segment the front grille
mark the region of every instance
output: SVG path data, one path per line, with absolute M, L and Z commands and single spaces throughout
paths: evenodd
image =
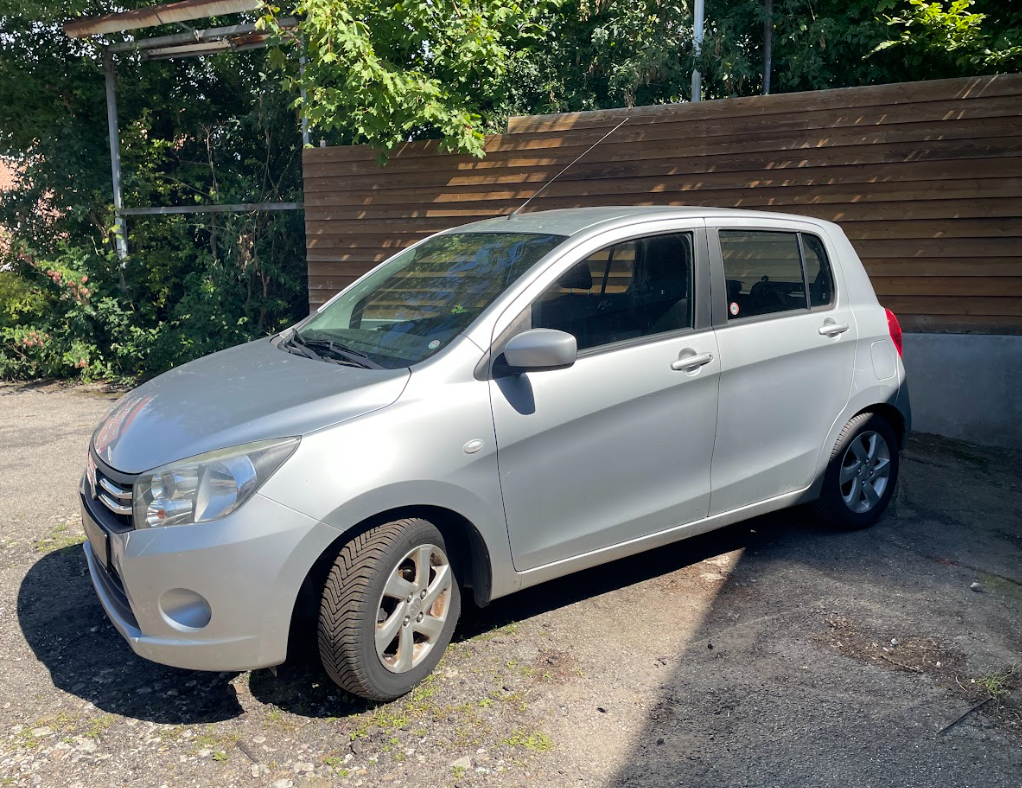
M 97 469 L 96 476 L 96 494 L 99 501 L 116 515 L 130 518 L 132 513 L 132 488 L 122 486 L 105 475 Z
M 91 489 L 87 491 L 95 502 L 102 504 L 103 510 L 95 512 L 111 529 L 117 531 L 129 530 L 133 528 L 132 506 L 132 489 L 134 477 L 119 473 L 107 467 L 90 453 L 89 460 L 88 479 Z M 93 511 L 99 507 L 92 506 Z

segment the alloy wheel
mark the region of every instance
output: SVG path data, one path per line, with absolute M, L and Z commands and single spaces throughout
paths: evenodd
M 404 673 L 419 665 L 441 637 L 450 608 L 453 577 L 448 557 L 438 546 L 428 544 L 414 547 L 396 565 L 388 578 L 379 602 L 375 635 L 376 651 L 384 667 L 394 673 Z
M 864 431 L 855 437 L 845 452 L 840 470 L 839 483 L 843 501 L 850 510 L 858 514 L 863 514 L 872 510 L 881 500 L 890 482 L 891 462 L 890 450 L 885 438 L 876 431 Z

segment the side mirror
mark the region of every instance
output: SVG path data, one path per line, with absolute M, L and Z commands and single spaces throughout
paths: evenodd
M 550 329 L 531 329 L 514 337 L 505 345 L 504 354 L 507 365 L 514 370 L 521 371 L 561 368 L 573 365 L 577 356 L 577 342 L 575 336 L 562 331 Z

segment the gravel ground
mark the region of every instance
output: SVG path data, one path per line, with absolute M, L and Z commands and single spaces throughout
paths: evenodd
M 113 395 L 95 390 L 0 384 L 0 786 L 462 786 L 982 786 L 1019 786 L 1022 763 L 1022 487 L 1015 476 L 1022 454 L 917 435 L 903 455 L 903 479 L 890 515 L 873 530 L 855 533 L 829 533 L 795 511 L 756 520 L 575 576 L 466 612 L 455 642 L 433 679 L 399 702 L 372 707 L 343 695 L 307 657 L 270 672 L 202 674 L 163 667 L 136 658 L 105 618 L 88 581 L 75 493 L 91 429 L 111 405 Z

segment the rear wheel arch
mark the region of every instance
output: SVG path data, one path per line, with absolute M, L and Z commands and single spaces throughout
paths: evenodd
M 904 438 L 898 427 L 905 428 L 899 412 L 892 418 L 885 406 L 874 405 L 862 409 L 844 424 L 830 453 L 828 463 L 819 483 L 820 487 L 818 496 L 809 507 L 820 520 L 842 529 L 857 529 L 873 525 L 882 517 L 893 495 L 899 477 L 900 451 Z M 860 509 L 848 501 L 855 499 L 865 487 L 872 489 L 881 482 L 887 482 L 875 492 L 866 509 Z M 853 447 L 861 440 L 858 451 Z
M 882 417 L 890 424 L 896 435 L 898 440 L 898 444 L 897 448 L 900 450 L 904 448 L 907 438 L 906 420 L 900 410 L 896 407 L 888 403 L 880 403 L 861 409 L 856 416 L 866 413 L 872 413 Z

